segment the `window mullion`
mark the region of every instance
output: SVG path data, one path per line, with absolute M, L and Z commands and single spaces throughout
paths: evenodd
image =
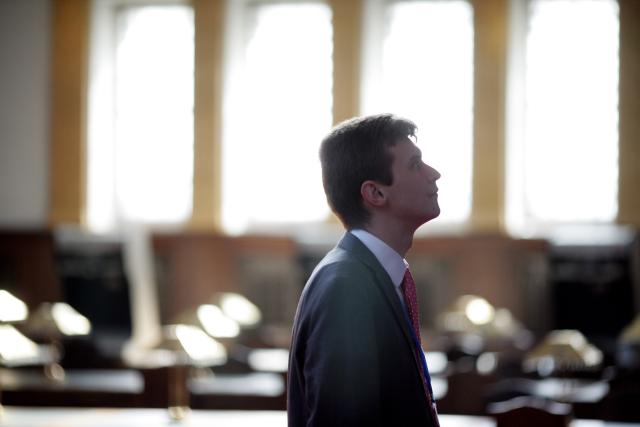
M 225 0 L 193 0 L 195 28 L 194 128 L 194 159 L 193 208 L 190 226 L 194 228 L 206 228 L 221 229 L 221 147 L 223 47 L 225 6 Z
M 507 56 L 507 32 L 508 0 L 473 0 L 475 36 L 474 51 L 474 131 L 472 207 L 471 220 L 473 229 L 481 231 L 503 231 L 504 194 L 505 182 L 504 170 L 505 142 L 505 84 Z

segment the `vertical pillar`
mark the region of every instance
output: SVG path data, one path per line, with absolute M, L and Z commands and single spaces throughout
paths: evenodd
M 88 56 L 89 12 L 90 6 L 88 0 L 52 0 L 52 21 L 51 104 L 50 181 L 50 203 L 49 222 L 53 225 L 64 223 L 79 224 L 84 223 L 86 160 L 86 89 Z
M 619 93 L 619 203 L 618 222 L 640 227 L 640 170 L 638 166 L 640 162 L 640 108 L 640 25 L 640 2 L 633 0 L 619 0 L 620 12 L 620 70 Z
M 195 81 L 194 112 L 194 170 L 193 193 L 193 208 L 190 228 L 221 230 L 221 139 L 223 68 L 224 8 L 224 0 L 193 0 L 195 19 Z
M 363 0 L 330 0 L 329 3 L 332 9 L 333 37 L 334 41 L 333 46 L 333 120 L 335 124 L 359 114 L 361 51 L 362 28 L 363 22 Z
M 505 90 L 506 86 L 507 28 L 508 0 L 473 0 L 475 29 L 474 50 L 475 71 L 474 76 L 474 132 L 473 179 L 472 226 L 474 230 L 485 232 L 499 231 L 503 229 L 504 217 L 504 201 L 505 129 Z

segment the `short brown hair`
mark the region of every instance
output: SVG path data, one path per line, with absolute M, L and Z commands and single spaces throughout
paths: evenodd
M 414 137 L 417 129 L 416 125 L 409 120 L 389 114 L 381 114 L 350 119 L 339 124 L 323 139 L 320 149 L 320 156 L 323 184 L 328 203 L 347 229 L 360 228 L 366 225 L 371 215 L 364 205 L 360 191 L 362 183 L 367 180 L 377 181 L 384 185 L 393 184 L 392 168 L 393 156 L 388 149 L 404 138 Z

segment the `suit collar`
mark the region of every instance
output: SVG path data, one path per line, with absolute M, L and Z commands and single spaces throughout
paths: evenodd
M 385 242 L 375 235 L 363 229 L 350 230 L 350 233 L 357 237 L 373 254 L 388 274 L 396 288 L 396 293 L 402 293 L 399 289 L 405 274 L 408 265 L 405 259 Z
M 378 261 L 375 256 L 359 239 L 349 232 L 346 232 L 338 244 L 339 247 L 349 252 L 365 264 L 376 271 L 376 273 L 386 273 L 384 269 Z
M 403 307 L 400 302 L 395 290 L 394 286 L 388 274 L 378 261 L 373 253 L 356 237 L 347 231 L 338 244 L 338 247 L 350 253 L 366 265 L 374 272 L 376 277 L 375 284 L 383 294 L 393 313 L 409 345 L 413 348 L 413 339 L 411 333 L 408 328 L 407 316 Z

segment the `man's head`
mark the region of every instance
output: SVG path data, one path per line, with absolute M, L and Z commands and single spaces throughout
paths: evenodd
M 406 214 L 407 195 L 416 196 L 414 189 L 417 184 L 424 187 L 425 197 L 435 198 L 427 209 L 421 209 L 422 223 L 436 217 L 439 213 L 437 202 L 437 188 L 434 183 L 440 176 L 438 172 L 423 163 L 420 156 L 420 152 L 410 138 L 415 137 L 416 125 L 411 121 L 388 114 L 351 119 L 336 126 L 322 142 L 320 152 L 324 188 L 328 202 L 332 209 L 339 217 L 347 229 L 364 228 L 369 223 L 373 208 L 387 209 L 395 215 L 402 215 Z M 424 202 L 420 199 L 412 201 L 419 208 Z M 401 181 L 394 185 L 397 174 Z M 423 165 L 426 167 L 423 171 L 417 169 Z

